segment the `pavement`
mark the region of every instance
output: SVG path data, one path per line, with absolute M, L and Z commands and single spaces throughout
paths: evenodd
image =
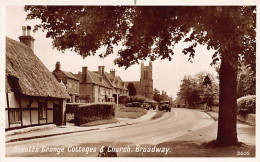
M 237 132 L 238 140 L 243 143 L 251 145 L 255 145 L 256 141 L 255 133 L 256 127 L 242 122 L 238 120 L 237 123 Z M 212 126 L 199 131 L 198 133 L 208 135 L 209 138 L 210 136 L 216 138 L 217 126 L 218 114 L 217 112 L 202 110 L 198 110 L 201 111 L 202 111 L 208 114 L 212 119 L 216 121 L 214 125 Z M 208 139 L 204 136 L 203 137 L 204 139 Z
M 53 124 L 25 128 L 7 131 L 5 134 L 5 142 L 7 143 L 19 141 L 28 140 L 38 138 L 50 137 L 52 136 L 68 134 L 74 133 L 85 132 L 95 130 L 106 129 L 131 125 L 140 123 L 148 121 L 155 115 L 157 111 L 150 110 L 144 115 L 139 118 L 135 119 L 125 118 L 117 118 L 119 122 L 116 123 L 99 125 L 95 126 L 83 127 L 72 125 L 61 126 L 57 126 Z

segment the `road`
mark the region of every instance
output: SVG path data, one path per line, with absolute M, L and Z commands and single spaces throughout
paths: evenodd
M 111 128 L 107 129 L 97 130 L 86 132 L 76 133 L 43 138 L 9 143 L 6 144 L 6 156 L 68 156 L 66 153 L 67 152 L 73 151 L 73 146 L 75 152 L 72 156 L 81 156 L 83 152 L 76 152 L 78 146 L 87 147 L 99 147 L 107 145 L 112 145 L 116 147 L 122 146 L 145 145 L 154 145 L 171 140 L 180 136 L 184 135 L 188 133 L 210 125 L 215 122 L 205 113 L 194 110 L 184 109 L 172 109 L 172 112 L 166 112 L 160 119 L 153 120 L 138 124 L 128 126 Z M 85 153 L 84 156 L 96 156 L 99 148 L 98 148 L 92 152 L 94 153 Z M 65 148 L 65 154 L 59 153 L 59 148 Z

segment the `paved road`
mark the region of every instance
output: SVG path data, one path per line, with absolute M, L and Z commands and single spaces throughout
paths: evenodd
M 89 144 L 96 145 L 94 144 L 104 145 L 108 143 L 120 144 L 121 143 L 128 144 L 153 145 L 161 143 L 166 141 L 171 140 L 180 136 L 199 129 L 210 125 L 215 122 L 205 113 L 193 110 L 183 109 L 172 109 L 172 112 L 166 112 L 161 118 L 154 120 L 138 124 L 123 127 L 119 127 L 113 128 L 86 132 L 56 136 L 17 142 L 7 143 L 6 146 L 6 156 L 46 156 L 45 154 L 37 152 L 32 152 L 33 148 L 52 147 L 65 147 L 79 145 Z

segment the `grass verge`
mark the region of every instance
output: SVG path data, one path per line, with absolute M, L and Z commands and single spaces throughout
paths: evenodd
M 120 106 L 116 109 L 115 116 L 117 117 L 124 118 L 128 118 L 135 119 L 140 117 L 146 114 L 147 114 L 147 110 L 142 108 L 136 107 L 128 107 Z
M 162 111 L 157 111 L 157 113 L 150 119 L 153 120 L 157 119 L 163 116 L 164 112 Z

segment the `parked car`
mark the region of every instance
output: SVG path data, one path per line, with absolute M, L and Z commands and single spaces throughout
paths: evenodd
M 129 107 L 133 107 L 132 104 L 133 103 L 128 103 L 124 106 Z
M 161 101 L 159 102 L 159 106 L 158 110 L 160 111 L 164 111 L 165 110 L 169 112 L 171 111 L 171 109 L 169 101 Z
M 143 105 L 146 105 L 144 106 L 147 110 L 151 109 L 155 110 L 157 106 L 157 102 L 153 101 L 147 101 L 146 103 L 145 101 Z
M 132 105 L 132 107 L 141 107 L 141 104 L 138 102 L 133 102 Z

